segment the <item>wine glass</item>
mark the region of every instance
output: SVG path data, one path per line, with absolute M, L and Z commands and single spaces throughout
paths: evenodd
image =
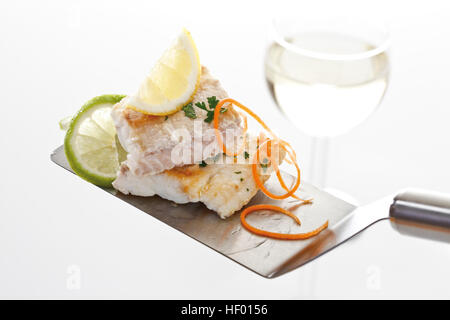
M 296 127 L 311 137 L 311 149 L 309 155 L 310 166 L 308 173 L 310 182 L 318 187 L 326 187 L 327 152 L 330 138 L 348 131 L 366 120 L 379 106 L 385 94 L 389 81 L 389 61 L 387 51 L 389 44 L 389 36 L 386 28 L 379 24 L 366 20 L 360 21 L 352 17 L 340 17 L 317 19 L 310 19 L 290 17 L 275 18 L 272 23 L 265 59 L 265 75 L 271 95 L 282 112 Z

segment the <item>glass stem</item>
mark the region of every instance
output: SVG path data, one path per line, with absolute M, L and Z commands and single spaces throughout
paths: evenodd
M 326 137 L 311 137 L 309 163 L 309 175 L 310 183 L 319 188 L 324 188 L 326 185 L 326 183 L 328 164 L 329 142 L 330 138 Z

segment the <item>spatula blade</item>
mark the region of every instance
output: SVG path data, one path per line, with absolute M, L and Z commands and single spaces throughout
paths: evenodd
M 302 225 L 298 226 L 289 218 L 273 212 L 261 211 L 248 216 L 247 220 L 253 225 L 262 227 L 275 232 L 290 233 L 306 232 L 316 228 L 328 220 L 330 227 L 317 236 L 306 240 L 299 240 L 291 241 L 270 239 L 252 234 L 241 226 L 238 212 L 226 220 L 222 220 L 213 212 L 200 203 L 192 203 L 180 205 L 156 196 L 152 197 L 141 197 L 122 194 L 114 189 L 103 189 L 109 193 L 187 235 L 262 276 L 272 278 L 283 274 L 305 264 L 344 241 L 372 223 L 375 218 L 367 217 L 358 220 L 353 212 L 357 207 L 303 182 L 298 195 L 305 199 L 313 198 L 313 204 L 296 207 L 297 201 L 290 200 L 276 201 L 269 198 L 260 192 L 252 200 L 249 205 L 264 203 L 277 205 L 293 211 L 302 221 Z M 64 168 L 72 172 L 64 153 L 64 149 L 62 145 L 51 154 L 52 161 Z M 266 185 L 275 192 L 282 193 L 275 180 L 270 179 Z M 284 173 L 285 181 L 293 181 L 293 177 Z

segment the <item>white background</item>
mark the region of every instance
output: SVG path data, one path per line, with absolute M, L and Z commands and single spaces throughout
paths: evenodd
M 295 144 L 303 167 L 307 168 L 308 139 L 283 119 L 276 109 L 267 91 L 263 74 L 263 59 L 267 27 L 271 16 L 278 12 L 297 12 L 313 16 L 341 12 L 385 20 L 390 27 L 393 40 L 391 53 L 392 75 L 390 86 L 380 109 L 370 120 L 347 134 L 333 139 L 328 184 L 352 195 L 362 203 L 368 203 L 408 186 L 450 192 L 449 98 L 450 88 L 450 5 L 443 1 L 171 1 L 1 1 L 0 8 L 0 88 L 2 106 L 0 132 L 1 167 L 0 194 L 0 297 L 59 298 L 266 298 L 337 297 L 343 298 L 450 297 L 450 251 L 448 245 L 400 236 L 393 231 L 387 222 L 376 226 L 355 240 L 304 268 L 274 280 L 266 280 L 238 266 L 215 253 L 59 168 L 48 160 L 51 151 L 63 142 L 63 134 L 58 128 L 58 120 L 75 112 L 88 98 L 105 93 L 129 93 L 134 91 L 142 78 L 181 26 L 187 27 L 195 38 L 202 60 L 221 81 L 230 95 L 257 110 L 283 136 Z M 72 264 L 82 273 L 80 290 L 71 290 L 66 284 Z M 319 275 L 311 288 L 310 279 L 314 271 Z

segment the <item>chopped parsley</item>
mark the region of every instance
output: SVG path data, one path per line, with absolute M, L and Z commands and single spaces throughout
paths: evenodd
M 241 174 L 241 171 L 235 171 L 237 172 L 233 172 L 236 174 Z
M 164 120 L 165 122 L 168 118 L 168 116 L 166 115 Z
M 248 159 L 250 155 L 249 154 L 246 150 L 244 153 L 245 160 L 246 159 Z
M 244 180 L 244 178 L 240 178 L 240 181 L 243 182 Z
M 249 189 L 249 188 L 247 188 L 246 190 L 248 193 Z
M 199 165 L 199 167 L 206 167 L 207 165 L 207 163 L 203 160 Z
M 210 109 L 215 109 L 215 108 L 219 102 L 219 100 L 217 100 L 216 96 L 210 96 L 212 97 L 208 97 L 207 99 Z
M 186 117 L 193 119 L 195 119 L 197 118 L 192 102 L 184 106 L 182 109 L 184 112 Z
M 214 118 L 214 111 L 216 107 L 219 102 L 219 100 L 217 100 L 216 96 L 212 96 L 207 98 L 208 103 L 208 107 L 207 107 L 205 102 L 198 102 L 194 105 L 201 109 L 205 110 L 207 112 L 207 116 L 204 121 L 208 123 L 212 122 Z M 220 113 L 223 113 L 227 111 L 227 108 L 221 108 Z

